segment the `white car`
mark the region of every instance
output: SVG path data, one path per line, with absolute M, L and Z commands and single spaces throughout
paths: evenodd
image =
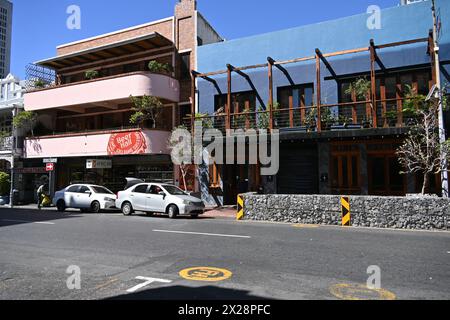
M 57 208 L 59 212 L 63 212 L 68 208 L 81 209 L 82 212 L 87 212 L 98 213 L 102 210 L 116 209 L 115 208 L 116 195 L 107 188 L 101 186 L 86 184 L 76 184 L 68 187 L 55 193 L 53 200 L 53 203 Z
M 126 190 L 118 193 L 118 197 L 116 201 L 116 207 L 122 210 L 124 215 L 132 215 L 134 211 L 141 211 L 149 214 L 158 213 L 167 214 L 172 219 L 178 216 L 188 216 L 197 217 L 205 212 L 205 206 L 202 200 L 191 196 L 176 186 L 166 184 L 148 183 L 140 183 L 130 187 Z

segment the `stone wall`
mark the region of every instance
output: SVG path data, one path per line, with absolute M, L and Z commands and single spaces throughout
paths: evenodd
M 439 230 L 450 230 L 450 200 L 446 199 L 430 197 L 381 197 L 355 196 L 350 198 L 352 218 L 352 226 L 408 229 Z M 245 210 L 245 220 L 252 220 L 308 224 L 341 225 L 341 209 L 339 196 L 313 195 L 266 195 L 244 194 Z

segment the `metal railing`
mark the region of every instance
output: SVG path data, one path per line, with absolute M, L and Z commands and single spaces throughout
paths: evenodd
M 413 114 L 409 113 L 403 111 L 403 102 L 409 98 L 395 98 L 391 99 L 376 100 L 377 120 L 374 124 L 374 114 L 372 100 L 321 105 L 321 116 L 320 131 L 326 131 L 360 129 L 399 127 L 408 127 L 413 126 L 417 117 Z M 270 129 L 270 113 L 267 109 L 262 111 L 249 111 L 229 114 L 229 120 L 226 114 L 196 116 L 194 121 L 201 121 L 204 129 L 209 128 L 214 128 L 224 132 L 227 128 L 232 129 Z M 283 107 L 273 110 L 273 129 L 292 129 L 297 131 L 312 132 L 318 131 L 318 125 L 317 106 L 308 106 L 304 107 L 286 108 Z M 187 117 L 182 120 L 182 124 L 187 128 L 191 128 L 192 122 L 192 117 Z

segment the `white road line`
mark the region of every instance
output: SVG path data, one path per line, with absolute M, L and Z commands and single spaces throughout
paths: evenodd
M 152 278 L 142 277 L 140 276 L 135 278 L 138 280 L 145 281 L 145 282 L 138 285 L 134 287 L 127 290 L 128 293 L 133 293 L 155 282 L 157 282 L 167 284 L 172 283 L 172 281 L 163 279 Z
M 244 238 L 249 239 L 252 237 L 248 236 L 236 235 L 218 234 L 207 233 L 189 232 L 179 231 L 161 230 L 153 230 L 153 232 L 168 233 L 182 234 L 197 235 L 212 236 L 221 237 L 240 238 Z
M 47 222 L 37 222 L 21 220 L 13 220 L 7 219 L 3 219 L 0 221 L 7 222 L 24 223 L 40 224 L 47 225 L 55 225 L 55 223 Z

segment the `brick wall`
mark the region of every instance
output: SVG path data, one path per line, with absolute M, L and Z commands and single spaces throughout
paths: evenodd
M 63 55 L 100 46 L 105 45 L 111 44 L 128 39 L 141 36 L 147 35 L 156 32 L 160 34 L 170 40 L 172 40 L 173 34 L 173 20 L 168 20 L 162 22 L 141 27 L 109 35 L 99 37 L 94 39 L 81 42 L 66 46 L 61 47 L 57 49 L 57 55 Z

